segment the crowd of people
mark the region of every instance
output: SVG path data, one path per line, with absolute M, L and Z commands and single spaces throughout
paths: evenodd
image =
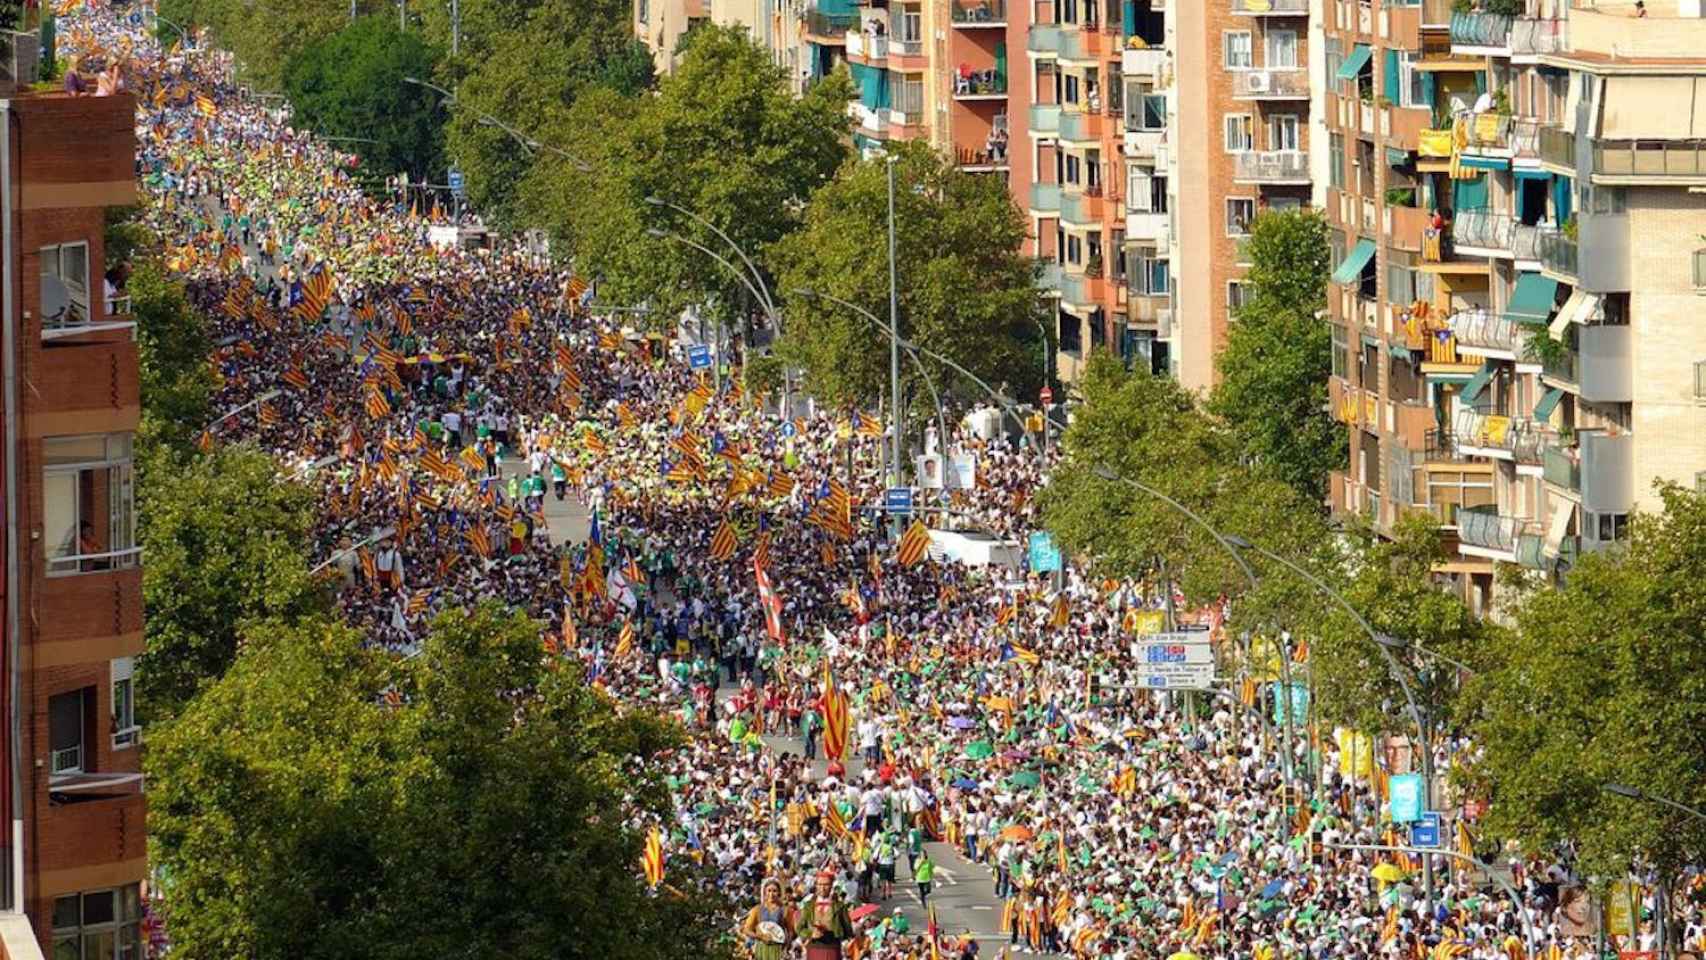
M 704 876 L 753 912 L 731 918 L 731 936 L 765 960 L 816 948 L 883 960 L 1003 951 L 1123 958 L 1461 957 L 1588 956 L 1594 944 L 1560 910 L 1572 879 L 1567 861 L 1514 863 L 1517 903 L 1472 871 L 1442 869 L 1431 900 L 1410 857 L 1338 848 L 1386 840 L 1381 773 L 1331 734 L 1300 738 L 1296 763 L 1320 771 L 1307 790 L 1291 780 L 1255 703 L 1152 693 L 1139 685 L 1142 635 L 1167 616 L 1218 624 L 1225 611 L 1178 612 L 1160 587 L 898 557 L 894 530 L 863 506 L 881 502 L 879 438 L 840 412 L 785 417 L 742 386 L 737 364 L 718 377 L 691 370 L 680 345 L 591 310 L 586 282 L 519 249 L 435 249 L 419 211 L 368 196 L 350 176 L 353 158 L 290 126 L 289 108 L 243 95 L 228 57 L 212 49 L 160 49 L 127 20 L 93 9 L 67 19 L 59 41 L 91 63 L 118 64 L 137 101 L 138 169 L 166 261 L 217 326 L 215 409 L 246 411 L 210 427 L 201 444 L 255 443 L 318 495 L 317 557 L 334 560 L 342 614 L 375 642 L 408 654 L 439 610 L 497 597 L 543 623 L 542 655 L 572 658 L 623 707 L 669 712 L 693 735 L 661 763 L 676 798 L 674 819 L 659 825 L 666 874 Z M 980 435 L 961 426 L 945 445 L 976 458 L 975 483 L 942 496 L 959 520 L 1020 539 L 1037 523 L 1032 499 L 1050 463 L 1032 436 Z M 996 944 L 908 915 L 902 905 L 929 901 L 935 856 L 968 861 L 989 872 L 1003 901 Z M 592 519 L 584 538 L 551 527 L 546 505 L 572 500 Z M 1703 935 L 1697 906 L 1682 916 L 1688 944 Z M 1460 744 L 1440 743 L 1436 760 L 1446 769 Z

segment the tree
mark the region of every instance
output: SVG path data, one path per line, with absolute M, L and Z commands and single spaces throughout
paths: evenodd
M 1483 752 L 1471 772 L 1475 786 L 1491 799 L 1487 831 L 1536 851 L 1563 840 L 1572 841 L 1586 875 L 1619 879 L 1637 859 L 1670 878 L 1706 853 L 1706 831 L 1698 820 L 1664 806 L 1607 794 L 1603 784 L 1621 783 L 1698 809 L 1706 805 L 1706 592 L 1706 498 L 1668 485 L 1660 490 L 1664 513 L 1634 516 L 1627 549 L 1586 554 L 1572 567 L 1562 588 L 1532 590 L 1514 607 L 1514 630 L 1496 635 L 1488 655 L 1491 667 L 1478 675 L 1471 689 L 1480 712 L 1473 733 Z
M 580 172 L 555 159 L 542 164 L 536 175 L 547 178 L 529 192 L 546 200 L 534 219 L 551 226 L 555 240 L 573 249 L 578 270 L 600 279 L 601 300 L 650 305 L 657 322 L 673 324 L 683 308 L 705 306 L 726 319 L 736 317 L 749 295 L 735 275 L 698 251 L 674 241 L 649 237 L 648 229 L 664 229 L 701 244 L 738 265 L 736 254 L 716 234 L 675 211 L 648 206 L 646 197 L 659 196 L 712 222 L 754 259 L 802 224 L 801 211 L 814 191 L 829 181 L 848 154 L 846 104 L 852 90 L 843 74 L 814 85 L 802 98 L 792 95 L 785 72 L 738 27 L 707 26 L 698 30 L 673 73 L 662 81 L 656 96 L 641 99 L 619 125 L 593 120 L 598 136 L 571 135 L 590 171 Z
M 1043 315 L 1036 286 L 1037 262 L 1019 253 L 1028 227 L 998 178 L 962 173 L 924 143 L 895 144 L 895 215 L 901 336 L 950 358 L 990 383 L 1005 382 L 1018 396 L 1031 396 L 1042 384 L 1037 322 Z M 834 181 L 814 193 L 802 229 L 778 241 L 769 254 L 781 290 L 809 289 L 860 304 L 887 323 L 889 292 L 887 163 L 851 161 Z M 821 400 L 836 404 L 865 403 L 888 391 L 889 363 L 882 330 L 848 309 L 825 300 L 791 297 L 780 353 L 807 370 L 809 390 Z M 903 359 L 904 388 L 928 417 L 930 395 Z M 952 382 L 956 374 L 939 363 L 925 361 L 938 385 Z
M 213 385 L 206 359 L 213 349 L 206 319 L 189 304 L 181 284 L 169 279 L 156 260 L 146 259 L 137 262 L 126 284 L 137 329 L 140 365 L 140 392 L 143 411 L 142 437 L 186 452 L 210 417 L 208 412 Z
M 1160 499 L 1098 475 L 1098 466 L 1151 487 L 1183 504 L 1221 534 L 1237 534 L 1285 556 L 1306 556 L 1327 538 L 1318 511 L 1283 485 L 1239 465 L 1234 441 L 1224 426 L 1198 409 L 1192 396 L 1171 379 L 1151 376 L 1145 369 L 1127 373 L 1112 357 L 1096 357 L 1081 382 L 1084 401 L 1061 439 L 1063 460 L 1038 496 L 1045 524 L 1066 551 L 1085 558 L 1103 575 L 1120 578 L 1165 578 L 1178 584 L 1192 603 L 1249 593 L 1248 582 L 1234 559 L 1196 523 Z M 1245 617 L 1248 623 L 1290 624 L 1297 614 L 1282 600 L 1300 601 L 1295 584 L 1269 577 L 1278 587 Z
M 503 0 L 488 0 L 473 7 L 477 15 L 496 29 L 485 35 L 464 31 L 463 57 L 451 65 L 457 102 L 449 106 L 448 152 L 465 174 L 469 200 L 489 222 L 532 225 L 517 204 L 516 189 L 537 163 L 555 158 L 551 151 L 531 151 L 497 127 L 481 122 L 483 112 L 542 144 L 566 148 L 559 126 L 569 110 L 582 95 L 593 88 L 611 89 L 624 96 L 636 96 L 652 85 L 649 65 L 636 71 L 633 55 L 632 6 L 619 0 L 550 0 L 528 4 Z M 559 188 L 572 188 L 560 180 Z
M 1249 298 L 1238 313 L 1216 362 L 1220 378 L 1210 397 L 1208 409 L 1228 422 L 1242 452 L 1262 470 L 1290 485 L 1312 502 L 1325 502 L 1328 471 L 1345 465 L 1346 433 L 1332 418 L 1327 408 L 1327 382 L 1331 372 L 1331 332 L 1318 315 L 1326 307 L 1325 292 L 1330 262 L 1325 223 L 1317 211 L 1269 211 L 1256 218 L 1245 248 L 1251 263 L 1247 278 Z
M 177 718 L 150 730 L 150 840 L 163 881 L 174 952 L 186 957 L 339 958 L 359 955 L 385 960 L 430 956 L 650 960 L 683 956 L 722 958 L 729 906 L 701 889 L 684 857 L 669 861 L 668 889 L 651 894 L 639 875 L 640 821 L 672 816 L 658 754 L 679 744 L 678 729 L 644 712 L 620 712 L 572 666 L 541 657 L 538 624 L 491 604 L 440 614 L 416 658 L 404 659 L 365 647 L 357 631 L 324 621 L 252 629 L 236 663 Z
M 287 63 L 284 80 L 297 123 L 324 135 L 377 141 L 347 145 L 377 177 L 405 171 L 414 182 L 443 171 L 443 134 L 438 113 L 437 95 L 425 88 L 404 82 L 404 77 L 431 77 L 439 55 L 421 39 L 418 32 L 403 32 L 389 17 L 371 16 L 359 19 L 339 31 L 301 50 Z
M 270 456 L 248 447 L 221 447 L 206 455 L 181 458 L 168 448 L 149 448 L 141 464 L 138 508 L 141 542 L 146 552 L 143 577 L 146 653 L 139 665 L 140 705 L 154 717 L 172 715 L 206 682 L 221 677 L 236 655 L 240 629 L 250 621 L 295 618 L 323 609 L 324 601 L 310 574 L 314 494 L 308 487 L 281 478 L 279 466 Z
M 159 0 L 159 14 L 188 30 L 206 27 L 217 44 L 234 54 L 244 80 L 263 90 L 283 91 L 286 66 L 299 52 L 338 31 L 349 22 L 349 0 L 292 0 L 288 3 L 258 3 L 251 0 Z

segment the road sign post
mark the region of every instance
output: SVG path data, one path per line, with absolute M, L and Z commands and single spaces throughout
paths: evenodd
M 691 370 L 701 370 L 710 368 L 712 364 L 711 352 L 709 346 L 701 344 L 689 346 L 688 355 L 689 365 Z
M 1208 632 L 1199 630 L 1156 634 L 1145 638 L 1138 648 L 1136 662 L 1137 675 L 1136 686 L 1152 690 L 1206 690 L 1212 687 L 1215 675 L 1213 645 Z
M 1050 442 L 1050 408 L 1053 402 L 1053 392 L 1051 387 L 1045 384 L 1042 388 L 1039 395 L 1042 408 L 1042 446 L 1046 455 Z
M 1415 847 L 1432 849 L 1440 846 L 1441 823 L 1441 815 L 1434 811 L 1425 811 L 1420 820 L 1412 823 L 1410 829 L 1410 837 L 1411 845 Z
M 913 490 L 909 487 L 895 487 L 886 489 L 884 497 L 885 510 L 892 517 L 909 517 L 913 511 Z

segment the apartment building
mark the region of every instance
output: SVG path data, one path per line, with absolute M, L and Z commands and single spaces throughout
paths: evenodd
M 1172 276 L 1172 353 L 1179 382 L 1193 390 L 1206 393 L 1215 379 L 1215 359 L 1225 342 L 1228 324 L 1245 297 L 1242 243 L 1259 212 L 1316 204 L 1311 165 L 1310 0 L 1206 0 L 1177 6 L 1172 41 L 1177 118 L 1170 131 L 1167 169 L 1174 225 L 1172 262 L 1189 265 Z
M 1334 509 L 1368 514 L 1381 527 L 1416 509 L 1436 516 L 1459 558 L 1443 569 L 1482 610 L 1490 605 L 1494 563 L 1514 563 L 1552 577 L 1564 575 L 1578 554 L 1623 540 L 1630 511 L 1656 506 L 1653 481 L 1706 484 L 1706 336 L 1696 321 L 1706 282 L 1706 23 L 1698 0 L 1649 0 L 1639 12 L 1632 1 L 1527 0 L 1516 14 L 1425 0 L 1418 6 L 1333 0 L 1327 30 L 1331 218 L 1337 231 L 1330 302 L 1334 347 L 1332 401 L 1352 439 L 1350 467 L 1332 479 Z
M 1152 100 L 1127 101 L 1130 93 L 1148 97 L 1165 70 L 1166 4 L 1152 0 L 1032 0 L 1026 39 L 1027 60 L 1021 95 L 1027 100 L 1023 136 L 1014 133 L 1012 178 L 1015 200 L 1030 215 L 1033 253 L 1045 261 L 1044 289 L 1056 296 L 1057 376 L 1072 381 L 1094 351 L 1116 352 L 1132 364 L 1142 355 L 1153 359 L 1159 316 L 1148 286 L 1142 285 L 1143 323 L 1131 323 L 1133 268 L 1155 269 L 1159 228 L 1148 198 L 1164 133 L 1158 104 Z M 1138 179 L 1131 166 L 1148 171 L 1139 225 L 1146 233 L 1145 257 L 1135 257 L 1128 247 L 1127 188 Z M 1127 130 L 1130 111 L 1153 122 L 1149 130 Z M 1139 82 L 1127 89 L 1128 60 Z
M 7 855 L 0 887 L 0 948 L 6 957 L 141 957 L 142 886 L 146 873 L 144 803 L 131 669 L 143 648 L 140 552 L 136 539 L 132 445 L 139 418 L 139 355 L 128 305 L 105 290 L 103 248 L 105 207 L 135 203 L 135 102 L 131 96 L 87 97 L 19 90 L 0 103 L 0 198 L 4 253 L 4 466 L 7 517 L 3 679 L 0 694 L 10 726 L 4 744 L 7 761 L 0 797 L 11 821 L 0 842 Z

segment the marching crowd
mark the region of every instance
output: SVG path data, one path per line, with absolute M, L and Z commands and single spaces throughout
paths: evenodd
M 202 445 L 249 442 L 268 450 L 318 494 L 318 557 L 334 559 L 342 613 L 374 642 L 408 653 L 436 611 L 497 596 L 545 623 L 545 655 L 572 657 L 621 704 L 672 712 L 695 735 L 663 763 L 677 800 L 674 821 L 659 825 L 666 865 L 695 865 L 758 918 L 781 918 L 826 879 L 852 908 L 841 948 L 877 960 L 975 954 L 979 947 L 894 909 L 906 894 L 927 900 L 934 879 L 928 841 L 943 840 L 996 877 L 1002 941 L 981 949 L 1127 958 L 1456 957 L 1588 956 L 1593 946 L 1559 909 L 1572 879 L 1566 860 L 1515 864 L 1519 904 L 1469 872 L 1444 869 L 1430 903 L 1407 856 L 1337 850 L 1335 844 L 1383 842 L 1381 775 L 1332 736 L 1304 738 L 1297 759 L 1319 761 L 1316 790 L 1289 788 L 1272 741 L 1247 702 L 1184 703 L 1137 687 L 1137 644 L 1170 604 L 1152 586 L 1039 576 L 899 557 L 892 536 L 857 506 L 879 500 L 878 436 L 825 411 L 785 420 L 741 387 L 737 368 L 721 386 L 687 366 L 676 345 L 592 312 L 585 282 L 515 250 L 436 250 L 418 213 L 368 197 L 350 177 L 351 158 L 290 127 L 288 110 L 242 95 L 227 56 L 207 49 L 162 51 L 121 18 L 95 10 L 69 17 L 59 39 L 93 70 L 126 56 L 125 82 L 138 101 L 139 172 L 167 262 L 218 326 L 215 409 L 246 411 L 209 428 Z M 976 457 L 976 484 L 950 494 L 955 511 L 1004 536 L 1021 537 L 1036 521 L 1031 497 L 1046 475 L 1032 437 L 983 439 L 961 430 L 952 444 Z M 592 513 L 592 535 L 576 544 L 550 529 L 544 505 L 570 497 Z M 793 936 L 775 944 L 740 926 L 758 957 L 792 956 Z M 1690 946 L 1706 934 L 1694 899 L 1681 920 Z M 798 739 L 805 755 L 772 749 L 765 737 Z M 845 755 L 814 763 L 828 742 L 845 741 Z M 1449 767 L 1456 744 L 1440 744 L 1437 765 Z

